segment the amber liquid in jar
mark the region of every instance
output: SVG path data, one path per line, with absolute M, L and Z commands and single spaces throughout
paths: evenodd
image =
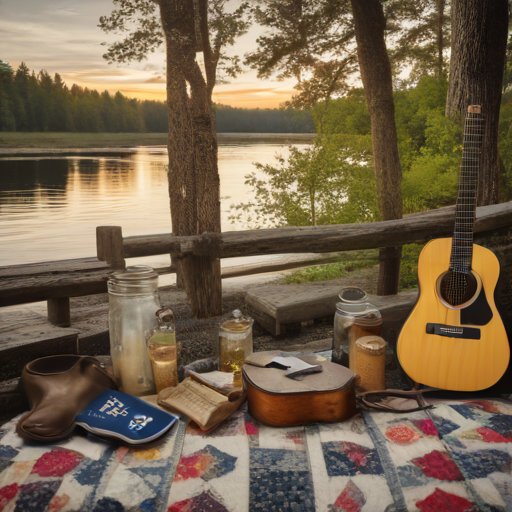
M 147 348 L 153 371 L 157 392 L 158 393 L 162 390 L 169 387 L 173 387 L 178 385 L 177 352 L 177 347 L 175 341 L 175 333 L 157 334 L 152 336 Z
M 246 356 L 250 355 L 248 347 L 252 348 L 252 330 L 247 322 L 233 320 L 223 322 L 219 336 L 219 369 L 224 372 L 233 373 L 233 386 L 242 387 L 242 369 Z

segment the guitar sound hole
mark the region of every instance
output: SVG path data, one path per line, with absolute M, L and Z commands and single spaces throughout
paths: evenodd
M 443 277 L 440 284 L 440 292 L 443 299 L 449 304 L 453 306 L 457 306 L 468 302 L 474 295 L 477 290 L 477 281 L 473 274 L 469 273 L 456 272 L 449 270 Z

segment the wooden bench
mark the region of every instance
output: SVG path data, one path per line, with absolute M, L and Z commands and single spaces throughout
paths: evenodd
M 109 263 L 91 257 L 77 259 L 54 261 L 44 263 L 28 264 L 0 267 L 0 307 L 23 304 L 32 302 L 47 301 L 48 320 L 56 326 L 66 327 L 70 325 L 70 298 L 107 292 L 107 279 L 114 269 Z

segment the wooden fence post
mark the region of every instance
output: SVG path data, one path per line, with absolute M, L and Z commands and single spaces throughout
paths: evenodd
M 111 265 L 115 269 L 120 269 L 125 268 L 124 252 L 123 243 L 122 228 L 119 226 L 98 226 L 96 229 L 97 256 L 100 261 L 105 261 Z
M 377 295 L 381 296 L 390 295 L 394 295 L 398 293 L 399 286 L 400 268 L 402 248 L 401 246 L 393 246 L 389 247 L 381 248 L 379 252 L 379 263 L 380 261 L 379 271 L 377 291 Z

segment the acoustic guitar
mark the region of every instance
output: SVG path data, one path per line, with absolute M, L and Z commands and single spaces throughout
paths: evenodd
M 322 366 L 322 372 L 305 375 L 302 380 L 294 380 L 286 377 L 284 370 L 267 366 L 280 351 L 256 352 L 247 358 L 243 368 L 243 378 L 248 400 L 248 407 L 250 415 L 263 424 L 275 427 L 297 426 L 315 422 L 340 422 L 352 417 L 356 411 L 354 384 L 355 374 L 347 368 L 314 355 L 305 355 L 298 358 L 312 365 Z
M 474 391 L 487 389 L 492 386 L 504 375 L 510 361 L 510 345 L 503 320 L 498 310 L 496 289 L 500 272 L 500 266 L 497 258 L 490 250 L 473 243 L 473 232 L 475 216 L 478 173 L 484 126 L 484 119 L 479 106 L 469 106 L 465 121 L 462 162 L 459 179 L 453 238 L 434 239 L 426 244 L 420 255 L 418 265 L 419 298 L 399 334 L 397 344 L 397 355 L 399 363 L 407 375 L 415 382 L 436 388 L 455 391 Z

